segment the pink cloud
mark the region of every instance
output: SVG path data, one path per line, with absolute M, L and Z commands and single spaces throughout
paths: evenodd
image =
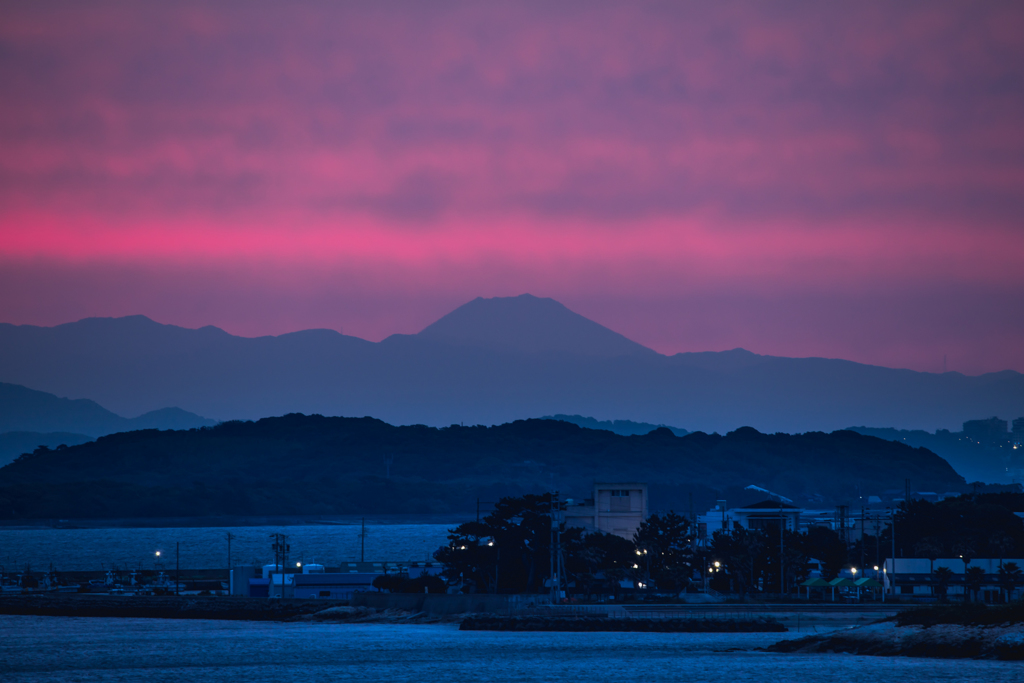
M 665 352 L 742 346 L 778 354 L 822 354 L 932 370 L 939 347 L 956 347 L 961 370 L 1024 369 L 1024 330 L 1006 319 L 1023 310 L 1024 196 L 1024 13 L 1016 3 L 866 3 L 850 6 L 797 3 L 521 3 L 513 6 L 399 2 L 360 4 L 29 4 L 0 8 L 0 262 L 4 267 L 0 320 L 51 324 L 87 315 L 139 313 L 185 325 L 216 324 L 248 335 L 327 325 L 373 338 L 414 330 L 475 295 L 534 293 L 555 296 L 601 322 Z M 109 284 L 130 278 L 131 291 Z

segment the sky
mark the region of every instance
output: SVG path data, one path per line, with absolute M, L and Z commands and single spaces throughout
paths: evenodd
M 146 315 L 161 322 L 193 327 L 211 324 L 245 337 L 325 327 L 373 340 L 418 330 L 476 296 L 543 295 L 662 353 L 742 348 L 771 355 L 831 357 L 932 372 L 1024 371 L 1024 9 L 1020 2 L 556 2 L 129 2 L 5 2 L 0 13 L 0 322 L 53 325 L 91 316 Z

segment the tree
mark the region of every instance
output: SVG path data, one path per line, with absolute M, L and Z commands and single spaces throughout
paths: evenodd
M 1012 562 L 1007 562 L 999 568 L 998 575 L 998 580 L 1004 595 L 1004 601 L 1009 602 L 1015 589 L 1022 581 L 1022 574 L 1024 574 L 1017 564 Z
M 444 594 L 448 590 L 445 581 L 437 576 L 429 575 L 422 572 L 420 576 L 412 578 L 405 577 L 399 587 L 398 592 L 405 593 L 417 593 Z
M 809 556 L 819 560 L 822 564 L 822 575 L 827 581 L 835 578 L 847 563 L 847 547 L 837 532 L 827 527 L 821 526 L 815 526 L 808 529 L 804 542 L 804 552 Z
M 551 508 L 552 494 L 535 495 L 529 494 L 522 497 L 507 497 L 500 499 L 492 512 L 479 522 L 467 522 L 450 531 L 448 545 L 437 550 L 433 555 L 444 567 L 442 575 L 449 585 L 461 585 L 464 592 L 518 593 L 538 591 L 547 577 L 550 554 Z
M 617 600 L 621 587 L 619 582 L 631 573 L 630 569 L 635 562 L 635 547 L 633 543 L 619 536 L 598 532 L 582 533 L 582 530 L 569 528 L 563 534 L 562 539 L 563 551 L 568 579 L 576 583 L 578 592 L 588 596 L 597 591 L 614 594 Z
M 965 575 L 965 585 L 974 595 L 974 600 L 977 601 L 979 592 L 985 579 L 984 568 L 977 566 L 967 568 Z
M 487 524 L 476 522 L 467 522 L 449 531 L 449 544 L 435 551 L 434 558 L 443 565 L 442 577 L 450 585 L 460 585 L 464 592 L 493 592 L 496 570 L 496 556 L 491 538 L 493 531 Z
M 677 592 L 685 589 L 689 583 L 693 570 L 693 558 L 690 523 L 686 518 L 671 511 L 663 516 L 651 515 L 647 520 L 643 521 L 634 536 L 637 569 L 648 578 L 652 578 L 658 589 Z
M 751 531 L 737 525 L 733 530 L 727 532 L 719 531 L 714 532 L 708 561 L 719 561 L 723 564 L 736 592 L 742 594 L 755 591 L 757 584 L 757 579 L 764 567 L 763 553 L 767 540 L 761 531 Z M 708 571 L 706 566 L 701 570 Z
M 936 556 L 961 556 L 960 546 L 968 546 L 971 550 L 971 557 L 1006 557 L 1024 551 L 1024 522 L 1013 513 L 1020 507 L 1023 496 L 1019 494 L 984 494 L 946 499 L 937 503 L 920 500 L 914 500 L 901 506 L 896 518 L 898 551 L 927 558 L 932 551 L 927 547 L 935 546 L 940 550 Z M 892 537 L 887 532 L 883 536 Z
M 948 587 L 954 575 L 952 570 L 947 567 L 941 566 L 933 571 L 933 575 L 936 585 L 935 589 L 940 601 L 945 602 L 948 591 Z
M 392 574 L 382 574 L 374 578 L 371 585 L 379 591 L 386 591 L 391 593 L 398 592 L 402 584 L 406 581 L 408 577 L 404 575 Z

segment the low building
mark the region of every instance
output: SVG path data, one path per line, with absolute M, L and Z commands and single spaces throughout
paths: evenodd
M 745 529 L 762 531 L 769 533 L 773 531 L 777 533 L 781 523 L 788 531 L 797 531 L 801 530 L 803 509 L 790 504 L 772 500 L 767 500 L 742 507 L 727 509 L 723 500 L 706 514 L 698 516 L 698 523 L 701 537 L 709 539 L 716 532 L 729 530 L 738 525 Z
M 779 533 L 780 525 L 788 531 L 798 531 L 800 527 L 802 509 L 790 504 L 771 500 L 766 501 L 730 510 L 733 521 L 746 529 L 754 531 L 763 531 L 767 533 Z
M 980 567 L 984 573 L 981 588 L 978 598 L 984 602 L 1001 602 L 1003 588 L 999 582 L 999 570 L 1001 566 L 1013 563 L 1019 568 L 1024 568 L 1024 559 L 973 558 L 967 564 L 961 558 L 940 558 L 933 560 L 925 558 L 895 558 L 895 564 L 891 558 L 885 560 L 879 570 L 865 568 L 865 572 L 878 578 L 890 591 L 894 584 L 895 590 L 900 596 L 917 597 L 931 597 L 936 595 L 938 583 L 933 571 L 941 567 L 948 569 L 953 573 L 946 592 L 950 597 L 963 596 L 966 591 L 966 573 L 968 568 Z M 1021 586 L 1017 585 L 1009 598 L 1014 599 L 1020 596 Z
M 627 540 L 632 540 L 640 525 L 648 517 L 648 505 L 647 484 L 635 483 L 595 483 L 593 491 L 593 498 L 580 502 L 570 499 L 566 501 L 565 518 L 565 526 L 582 528 L 588 531 L 598 531 L 619 536 Z
M 355 572 L 335 573 L 318 572 L 306 574 L 296 574 L 293 578 L 294 597 L 306 599 L 350 599 L 355 592 L 359 592 L 373 590 L 372 583 L 381 573 L 359 573 Z

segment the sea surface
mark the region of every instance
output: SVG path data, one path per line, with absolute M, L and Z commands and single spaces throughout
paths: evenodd
M 28 564 L 36 571 L 52 566 L 59 571 L 97 571 L 115 568 L 174 569 L 176 544 L 180 544 L 180 562 L 183 569 L 213 569 L 228 566 L 228 533 L 232 533 L 231 552 L 233 565 L 250 564 L 258 566 L 274 562 L 271 534 L 285 533 L 290 549 L 289 562 L 316 562 L 329 566 L 358 561 L 364 552 L 366 561 L 429 561 L 436 549 L 445 544 L 448 530 L 458 525 L 458 520 L 447 524 L 379 523 L 366 525 L 365 551 L 361 548 L 360 523 L 277 526 L 58 529 L 54 528 L 0 529 L 0 566 L 7 571 L 23 571 Z
M 792 655 L 761 653 L 753 650 L 776 641 L 784 634 L 532 633 L 461 632 L 451 625 L 331 624 L 0 616 L 0 679 L 6 682 L 159 682 L 296 681 L 426 682 L 443 681 L 562 681 L 568 683 L 602 683 L 606 681 L 761 683 L 768 681 L 920 683 L 926 681 L 1020 682 L 1024 676 L 1024 664 L 1009 662 L 864 657 L 848 655 Z

